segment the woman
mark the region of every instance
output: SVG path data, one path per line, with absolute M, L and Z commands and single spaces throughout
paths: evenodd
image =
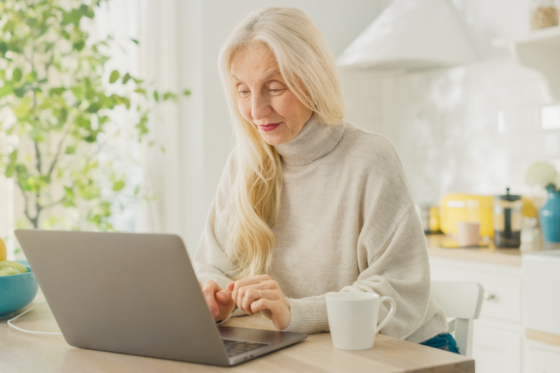
M 333 291 L 372 292 L 392 297 L 397 303 L 397 314 L 380 332 L 386 335 L 456 351 L 456 344 L 447 331 L 447 323 L 442 311 L 429 300 L 430 278 L 425 241 L 401 164 L 392 144 L 384 137 L 364 131 L 343 120 L 345 112 L 338 74 L 327 42 L 313 23 L 302 11 L 286 8 L 269 8 L 250 14 L 234 29 L 222 48 L 219 59 L 221 76 L 226 92 L 237 139 L 237 147 L 230 155 L 195 258 L 195 267 L 208 305 L 216 321 L 261 311 L 281 330 L 310 333 L 329 331 L 324 294 Z M 383 319 L 389 310 L 382 304 L 379 317 Z

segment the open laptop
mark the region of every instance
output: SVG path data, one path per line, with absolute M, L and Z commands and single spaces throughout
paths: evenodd
M 306 334 L 217 326 L 206 304 L 183 242 L 178 235 L 25 230 L 16 230 L 16 235 L 67 343 L 75 347 L 222 366 L 232 366 L 296 343 L 306 338 Z

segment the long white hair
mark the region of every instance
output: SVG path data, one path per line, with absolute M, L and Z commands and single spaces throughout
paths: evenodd
M 282 185 L 282 173 L 280 157 L 275 148 L 264 141 L 254 124 L 243 118 L 236 103 L 236 92 L 231 80 L 231 63 L 236 52 L 254 42 L 264 43 L 275 56 L 279 69 L 290 91 L 306 106 L 311 109 L 318 120 L 325 125 L 339 125 L 345 114 L 345 106 L 343 101 L 339 78 L 331 51 L 321 32 L 306 14 L 299 9 L 272 7 L 249 13 L 232 31 L 222 47 L 219 57 L 220 74 L 227 98 L 237 142 L 236 153 L 237 169 L 226 214 L 228 221 L 228 242 L 225 250 L 228 257 L 236 267 L 235 279 L 250 277 L 269 272 L 275 239 L 272 229 L 278 218 Z

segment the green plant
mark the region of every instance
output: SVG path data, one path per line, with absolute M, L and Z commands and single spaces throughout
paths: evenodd
M 148 116 L 158 102 L 177 99 L 177 93 L 150 91 L 143 81 L 127 72 L 114 70 L 109 74 L 106 67 L 109 60 L 108 49 L 115 41 L 110 37 L 104 40 L 92 42 L 83 25 L 86 20 L 95 18 L 94 10 L 102 0 L 81 1 L 73 0 L 1 0 L 0 5 L 0 168 L 8 178 L 13 178 L 25 201 L 24 214 L 31 226 L 38 229 L 44 211 L 55 206 L 77 210 L 78 202 L 87 206 L 87 220 L 93 229 L 110 230 L 111 200 L 103 196 L 102 186 L 111 183 L 112 192 L 118 193 L 125 187 L 126 175 L 112 172 L 108 163 L 100 167 L 99 155 L 105 146 L 123 127 L 111 119 L 111 113 L 119 108 L 134 112 L 137 119 L 132 136 L 143 142 L 148 131 Z M 46 224 L 53 225 L 57 219 L 52 217 Z M 131 38 L 130 42 L 139 43 Z

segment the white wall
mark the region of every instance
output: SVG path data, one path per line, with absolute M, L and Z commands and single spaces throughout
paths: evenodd
M 288 6 L 302 9 L 314 20 L 325 36 L 336 57 L 374 19 L 387 4 L 389 0 L 358 0 L 336 1 L 308 0 L 240 0 L 236 1 L 224 0 L 190 0 L 179 1 L 177 14 L 180 31 L 179 45 L 180 87 L 190 87 L 193 93 L 191 97 L 181 101 L 183 178 L 182 182 L 185 198 L 182 202 L 184 230 L 183 235 L 190 253 L 194 253 L 198 244 L 208 210 L 215 194 L 221 173 L 228 155 L 234 145 L 234 141 L 228 112 L 217 69 L 217 58 L 220 47 L 230 31 L 249 11 L 271 6 Z
M 395 143 L 411 185 L 416 203 L 438 204 L 442 195 L 449 192 L 461 192 L 485 194 L 503 193 L 508 185 L 513 193 L 530 194 L 544 194 L 543 189 L 527 187 L 524 181 L 524 172 L 532 162 L 547 160 L 560 166 L 560 130 L 543 130 L 539 114 L 542 107 L 551 104 L 544 79 L 537 73 L 519 66 L 505 49 L 494 47 L 491 42 L 495 38 L 516 36 L 529 32 L 529 0 L 454 0 L 469 29 L 476 49 L 481 57 L 478 63 L 467 66 L 400 75 L 377 74 L 360 72 L 346 72 L 345 85 L 349 107 L 348 119 L 371 130 L 386 135 Z

